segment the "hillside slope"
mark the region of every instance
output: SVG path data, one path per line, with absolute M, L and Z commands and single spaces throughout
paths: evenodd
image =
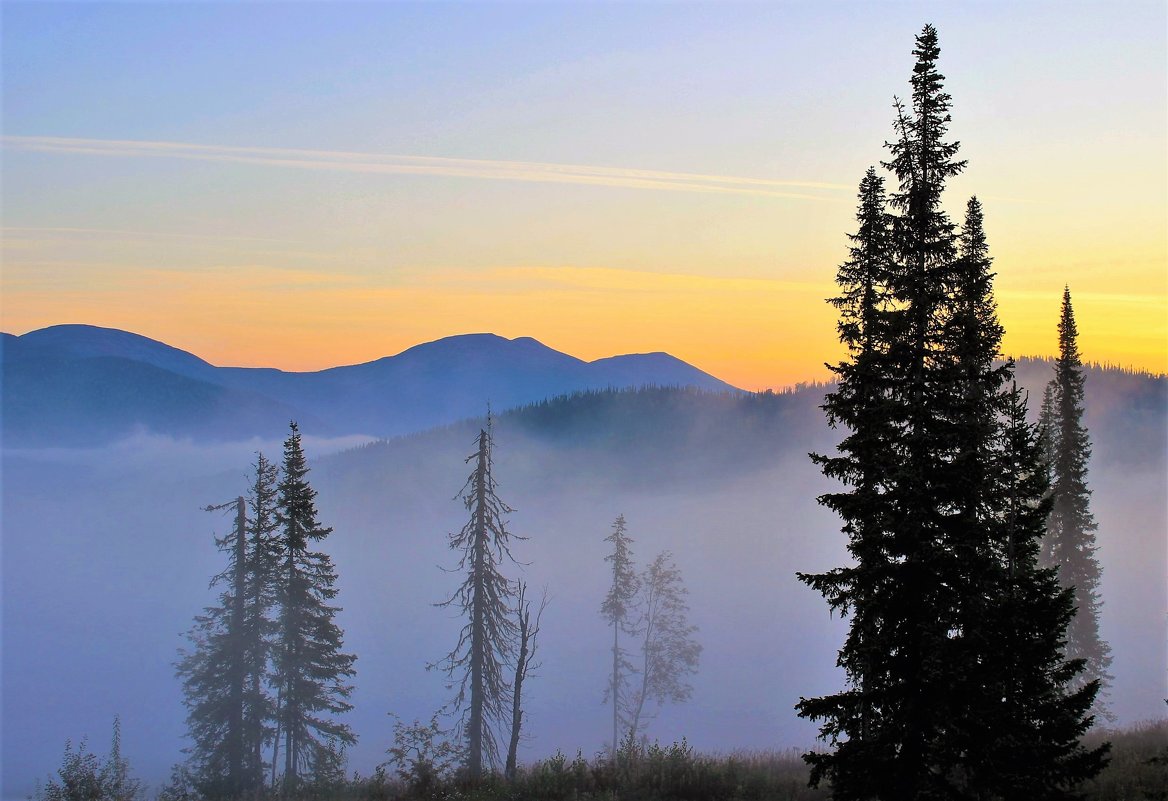
M 301 373 L 264 368 L 216 367 L 189 353 L 133 333 L 84 325 L 59 325 L 15 337 L 5 333 L 2 343 L 3 375 L 3 442 L 10 447 L 86 447 L 113 442 L 136 432 L 172 437 L 224 441 L 273 436 L 295 418 L 320 434 L 387 437 L 413 432 L 484 413 L 489 405 L 502 410 L 577 390 L 674 385 L 732 393 L 736 389 L 667 354 L 636 354 L 587 362 L 557 351 L 529 338 L 508 339 L 488 334 L 454 336 L 413 347 L 396 355 L 361 364 Z

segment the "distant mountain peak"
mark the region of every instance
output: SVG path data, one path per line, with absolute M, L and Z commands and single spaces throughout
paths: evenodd
M 59 324 L 30 332 L 15 338 L 13 353 L 6 353 L 5 358 L 18 358 L 26 353 L 61 359 L 82 359 L 100 357 L 117 357 L 145 363 L 184 375 L 201 377 L 214 370 L 214 366 L 191 353 L 142 335 L 118 329 L 85 324 Z
M 241 431 L 279 429 L 293 415 L 339 434 L 386 436 L 412 432 L 481 414 L 489 405 L 499 411 L 581 391 L 649 387 L 686 387 L 717 392 L 739 392 L 735 388 L 664 351 L 608 357 L 589 362 L 557 350 L 530 336 L 511 338 L 484 332 L 462 334 L 429 341 L 375 361 L 308 372 L 286 372 L 270 368 L 216 367 L 187 352 L 137 334 L 89 325 L 61 325 L 3 339 L 5 428 L 10 440 L 42 443 L 65 442 L 83 435 L 87 442 L 115 436 L 138 425 L 160 434 L 202 435 L 213 439 L 238 436 Z

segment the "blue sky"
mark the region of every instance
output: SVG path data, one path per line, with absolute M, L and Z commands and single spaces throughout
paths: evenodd
M 306 369 L 385 356 L 422 340 L 473 330 L 531 336 L 589 359 L 628 350 L 668 350 L 732 381 L 756 388 L 820 376 L 835 335 L 826 297 L 852 225 L 855 185 L 891 135 L 892 96 L 906 93 L 913 37 L 925 21 L 937 24 L 954 115 L 952 131 L 971 167 L 952 187 L 949 204 L 956 215 L 974 192 L 985 205 L 1008 347 L 1019 354 L 1050 351 L 1061 286 L 1073 286 L 1089 357 L 1158 369 L 1168 365 L 1168 280 L 1165 6 L 1161 3 L 240 3 L 3 4 L 4 329 L 17 333 L 57 322 L 88 322 L 137 330 L 217 361 Z M 430 167 L 409 173 L 323 166 L 318 162 L 352 154 L 506 162 L 461 175 Z M 738 181 L 731 190 L 631 184 L 640 170 L 769 181 L 764 192 Z M 141 143 L 313 151 L 308 157 L 269 151 L 260 164 L 217 151 L 213 157 L 150 153 Z M 193 287 L 210 274 L 229 307 L 220 318 Z M 265 297 L 307 284 L 280 319 L 265 311 Z M 536 178 L 516 162 L 572 166 L 571 180 Z M 579 168 L 615 170 L 602 180 L 579 181 Z M 47 147 L 46 137 L 99 142 Z M 693 291 L 710 300 L 694 320 Z M 626 288 L 647 282 L 638 304 Z

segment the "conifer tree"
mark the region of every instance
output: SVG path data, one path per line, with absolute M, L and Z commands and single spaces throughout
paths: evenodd
M 1078 682 L 1098 681 L 1103 689 L 1093 709 L 1098 716 L 1111 717 L 1103 700 L 1112 677 L 1109 672 L 1112 660 L 1109 644 L 1100 635 L 1099 620 L 1102 604 L 1099 589 L 1101 570 L 1096 557 L 1096 522 L 1089 508 L 1090 494 L 1087 484 L 1087 464 L 1091 451 L 1088 433 L 1082 421 L 1084 409 L 1084 379 L 1077 341 L 1078 333 L 1069 288 L 1064 289 L 1058 332 L 1059 350 L 1052 387 L 1052 412 L 1047 423 L 1049 428 L 1052 507 L 1044 551 L 1044 563 L 1057 567 L 1062 586 L 1073 588 L 1076 613 L 1069 626 L 1067 637 L 1068 658 L 1085 660 L 1086 668 Z
M 284 442 L 284 454 L 275 515 L 280 528 L 278 593 L 280 608 L 275 666 L 278 703 L 276 740 L 283 740 L 283 793 L 294 796 L 303 777 L 334 774 L 342 747 L 356 742 L 348 725 L 336 720 L 334 716 L 348 711 L 355 656 L 343 653 L 343 633 L 333 619 L 340 608 L 329 604 L 337 595 L 335 570 L 328 554 L 308 549 L 333 531 L 317 521 L 316 493 L 307 480 L 309 469 L 303 453 L 298 426 L 292 422 L 289 438 Z
M 274 735 L 275 702 L 270 691 L 277 632 L 276 612 L 278 601 L 279 551 L 280 547 L 276 506 L 279 468 L 261 453 L 257 453 L 253 482 L 248 494 L 249 520 L 248 568 L 245 581 L 246 601 L 243 614 L 242 643 L 248 679 L 244 692 L 243 735 L 245 750 L 245 792 L 264 787 L 264 746 Z
M 860 228 L 849 261 L 839 269 L 840 334 L 849 358 L 834 368 L 840 383 L 824 403 L 830 423 L 849 428 L 836 457 L 816 456 L 824 471 L 850 488 L 819 499 L 842 517 L 854 565 L 800 578 L 823 593 L 831 606 L 852 619 L 839 659 L 849 686 L 835 695 L 799 701 L 799 715 L 822 721 L 821 734 L 835 749 L 807 756 L 814 784 L 829 776 L 836 799 L 986 798 L 1005 783 L 989 744 L 1003 715 L 1041 707 L 1016 721 L 1038 761 L 1030 769 L 1045 776 L 1045 787 L 1068 788 L 1091 772 L 1090 760 L 1072 764 L 1082 723 L 1080 697 L 1067 695 L 1065 684 L 1076 665 L 1063 663 L 1057 589 L 1030 570 L 1027 600 L 1002 619 L 1009 598 L 1002 512 L 1010 499 L 1031 509 L 1041 505 L 1041 492 L 1020 499 L 1001 474 L 1014 395 L 1005 389 L 1013 365 L 995 367 L 1001 335 L 991 292 L 992 279 L 979 202 L 971 200 L 960 235 L 940 204 L 945 183 L 966 165 L 956 159 L 958 144 L 946 141 L 950 103 L 935 63 L 939 55 L 936 30 L 927 25 L 917 39 L 909 109 L 897 101 L 896 138 L 887 164 L 899 182 L 888 202 L 896 213 L 885 219 L 877 208 L 872 171 L 861 185 Z M 1027 661 L 1007 671 L 995 650 L 1017 616 L 1046 628 L 1026 635 Z M 1022 689 L 1022 699 L 1006 713 L 1001 694 L 1008 674 Z M 1030 460 L 1029 474 L 1042 472 L 1036 449 L 1015 456 Z M 876 241 L 882 218 L 889 233 L 883 251 L 866 245 Z M 864 252 L 881 253 L 881 258 L 859 259 Z
M 1063 658 L 1066 631 L 1073 613 L 1073 592 L 1060 587 L 1054 570 L 1039 565 L 1040 546 L 1050 506 L 1048 481 L 1037 430 L 1026 421 L 1026 403 L 1016 385 L 1008 393 L 999 449 L 992 455 L 991 475 L 994 479 L 986 499 L 985 540 L 992 555 L 991 568 L 968 612 L 980 616 L 961 654 L 967 665 L 959 689 L 969 711 L 954 729 L 951 751 L 957 754 L 967 796 L 1018 801 L 1074 797 L 1073 789 L 1102 770 L 1109 745 L 1086 749 L 1079 741 L 1091 722 L 1088 712 L 1096 692 L 1096 683 L 1074 684 L 1083 663 Z
M 249 562 L 247 547 L 248 534 L 245 499 L 241 496 L 231 503 L 206 507 L 207 511 L 230 509 L 235 513 L 231 533 L 215 539 L 217 547 L 227 555 L 228 566 L 212 579 L 211 586 L 224 585 L 218 605 L 207 607 L 187 635 L 193 650 L 181 651 L 176 669 L 183 682 L 184 702 L 188 710 L 188 731 L 193 743 L 191 758 L 200 789 L 206 794 L 223 797 L 237 797 L 250 789 L 245 764 L 248 754 L 245 731 L 246 695 L 250 682 L 244 630 Z
M 466 574 L 456 592 L 440 606 L 454 606 L 467 617 L 455 647 L 440 664 L 457 689 L 450 706 L 461 713 L 465 738 L 468 775 L 472 781 L 480 780 L 485 765 L 496 766 L 500 760 L 494 728 L 508 722 L 509 685 L 503 669 L 513 655 L 518 628 L 513 616 L 517 586 L 500 571 L 504 560 L 514 561 L 510 549 L 511 538 L 521 539 L 507 530 L 506 516 L 514 511 L 499 499 L 492 469 L 492 439 L 489 425 L 476 437 L 477 449 L 465 461 L 474 465 L 460 495 L 471 517 L 463 528 L 448 538 L 450 547 L 461 554 L 456 570 Z
M 1045 385 L 1040 408 L 1038 423 L 1039 443 L 1047 472 L 1048 480 L 1052 480 L 1051 468 L 1055 458 L 1057 429 L 1055 424 L 1056 406 L 1056 394 L 1057 382 L 1053 379 Z M 1044 550 L 1043 563 L 1050 564 Z
M 636 635 L 635 621 L 632 614 L 639 587 L 639 580 L 632 561 L 631 539 L 627 534 L 627 526 L 623 513 L 614 520 L 611 533 L 604 541 L 612 543 L 612 551 L 604 560 L 612 564 L 612 583 L 601 605 L 601 615 L 613 629 L 612 658 L 612 670 L 604 696 L 605 703 L 611 700 L 613 707 L 611 748 L 614 755 L 620 745 L 620 730 L 627 722 L 626 709 L 629 699 L 627 684 L 634 669 L 629 660 L 627 650 L 620 645 L 620 635 L 622 631 L 629 635 Z
M 248 501 L 241 496 L 231 503 L 206 507 L 210 511 L 228 509 L 235 514 L 231 533 L 215 541 L 228 558 L 228 566 L 212 580 L 212 586 L 225 585 L 217 605 L 206 609 L 187 636 L 194 649 L 181 652 L 176 669 L 183 682 L 189 733 L 194 742 L 191 761 L 195 780 L 203 794 L 219 797 L 242 797 L 263 789 L 263 745 L 271 736 L 272 703 L 268 687 L 273 630 L 274 580 L 274 507 L 276 468 L 259 453 Z M 247 504 L 251 503 L 252 519 L 247 518 Z

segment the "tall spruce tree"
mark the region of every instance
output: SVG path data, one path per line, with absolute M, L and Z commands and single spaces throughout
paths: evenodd
M 1056 427 L 1055 423 L 1056 407 L 1055 400 L 1057 383 L 1053 378 L 1044 388 L 1040 409 L 1038 421 L 1039 443 L 1047 471 L 1048 481 L 1053 479 L 1051 467 L 1055 457 L 1055 445 Z M 1044 547 L 1043 558 L 1044 563 L 1050 564 Z
M 1085 660 L 1086 667 L 1078 682 L 1098 681 L 1102 689 L 1093 710 L 1098 716 L 1111 717 L 1103 700 L 1111 680 L 1110 669 L 1112 659 L 1109 645 L 1100 634 L 1099 620 L 1102 604 L 1099 588 L 1102 573 L 1096 557 L 1096 522 L 1089 508 L 1090 494 L 1087 484 L 1087 464 L 1091 451 L 1088 433 L 1082 421 L 1084 410 L 1084 380 L 1081 357 L 1077 342 L 1078 333 L 1069 288 L 1065 287 L 1058 327 L 1059 352 L 1052 384 L 1051 410 L 1046 418 L 1050 456 L 1052 506 L 1044 550 L 1044 563 L 1057 567 L 1062 586 L 1073 588 L 1076 613 L 1069 626 L 1067 637 L 1067 656 Z
M 1037 429 L 1026 422 L 1026 400 L 1013 382 L 1014 362 L 998 362 L 1002 334 L 992 290 L 993 277 L 980 202 L 971 198 L 959 237 L 949 308 L 945 317 L 946 349 L 951 356 L 956 383 L 951 416 L 955 449 L 949 467 L 952 504 L 947 523 L 953 542 L 952 555 L 967 568 L 953 572 L 965 580 L 956 599 L 952 646 L 955 726 L 940 741 L 939 761 L 951 778 L 952 795 L 1007 799 L 1057 798 L 1099 770 L 1105 749 L 1085 750 L 1078 742 L 1089 723 L 1085 713 L 1095 692 L 1093 688 L 1072 689 L 1070 683 L 1081 667 L 1063 656 L 1063 638 L 1071 612 L 1070 596 L 1059 588 L 1052 571 L 1041 569 L 1038 561 L 1039 545 L 1049 507 L 1047 477 Z
M 514 511 L 498 497 L 492 459 L 493 442 L 489 424 L 476 438 L 477 449 L 465 461 L 474 465 L 460 495 L 470 516 L 463 528 L 449 537 L 449 547 L 461 554 L 455 570 L 466 574 L 451 598 L 439 605 L 455 607 L 467 617 L 457 644 L 440 665 L 457 689 L 450 705 L 462 714 L 469 777 L 474 782 L 481 778 L 485 765 L 493 767 L 499 763 L 498 743 L 494 729 L 509 722 L 510 689 L 504 670 L 514 652 L 518 628 L 514 614 L 517 585 L 501 572 L 504 560 L 515 562 L 510 550 L 511 538 L 522 539 L 508 531 L 506 516 Z
M 341 748 L 357 741 L 348 726 L 333 717 L 349 710 L 355 656 L 343 653 L 343 633 L 333 619 L 340 608 L 328 604 L 337 596 L 336 573 L 328 554 L 308 549 L 333 531 L 320 525 L 317 518 L 316 493 L 307 480 L 308 469 L 297 424 L 292 423 L 289 437 L 285 442 L 281 477 L 275 514 L 280 528 L 278 594 L 280 605 L 275 663 L 276 685 L 278 690 L 277 739 L 283 738 L 283 794 L 295 795 L 303 777 L 335 774 Z
M 991 625 L 1007 600 L 1000 514 L 1012 492 L 999 475 L 1012 396 L 1004 387 L 1012 367 L 994 367 L 1001 335 L 990 290 L 992 280 L 979 203 L 971 200 L 960 236 L 940 204 L 945 182 L 966 166 L 956 159 L 958 144 L 946 141 L 950 103 L 935 63 L 939 55 L 936 30 L 927 25 L 917 38 L 910 109 L 897 102 L 896 138 L 887 164 L 899 183 L 889 202 L 897 214 L 882 216 L 871 170 L 861 185 L 860 225 L 849 260 L 839 271 L 840 334 L 849 358 L 834 368 L 840 383 L 824 402 L 830 423 L 849 428 L 836 456 L 816 457 L 825 472 L 851 488 L 819 499 L 842 517 L 854 565 L 800 578 L 823 593 L 831 607 L 851 617 L 851 629 L 838 657 L 849 686 L 836 695 L 799 701 L 800 715 L 822 721 L 821 735 L 835 747 L 831 752 L 808 755 L 814 784 L 829 776 L 836 799 L 907 799 L 988 797 L 986 788 L 1003 786 L 983 738 L 1003 713 L 1003 704 L 989 701 L 1002 687 L 995 648 L 1004 623 Z M 1056 733 L 1034 716 L 1018 724 L 1041 745 L 1062 738 L 1077 744 L 1076 699 L 1066 696 L 1065 678 L 1075 667 L 1062 665 L 1060 620 L 1039 576 L 1029 603 L 1014 611 L 1046 627 L 1019 671 L 1018 683 L 1045 703 L 1045 714 L 1066 724 Z M 1042 760 L 1031 768 L 1049 777 L 1047 787 L 1069 787 L 1083 776 L 1037 747 Z M 875 247 L 880 230 L 889 231 L 885 249 Z M 1042 495 L 1016 499 L 1033 507 Z
M 627 534 L 627 524 L 622 513 L 614 521 L 611 534 L 604 541 L 612 544 L 612 552 L 604 558 L 612 566 L 612 583 L 601 605 L 600 611 L 602 616 L 613 629 L 612 654 L 612 670 L 604 696 L 605 703 L 611 700 L 613 705 L 611 749 L 615 756 L 620 744 L 621 730 L 627 723 L 626 708 L 630 699 L 627 684 L 634 669 L 629 659 L 627 650 L 620 645 L 620 634 L 636 635 L 636 630 L 633 609 L 639 589 L 639 580 L 632 559 L 632 552 L 630 546 L 633 541 Z
M 274 733 L 275 703 L 270 690 L 277 632 L 276 609 L 279 601 L 276 581 L 279 575 L 279 537 L 276 505 L 278 494 L 278 467 L 261 453 L 257 453 L 253 481 L 248 494 L 249 521 L 248 568 L 244 585 L 247 600 L 244 607 L 242 636 L 248 679 L 244 692 L 243 728 L 244 732 L 246 793 L 265 787 L 264 745 L 272 740 Z
M 244 729 L 246 692 L 250 684 L 244 626 L 249 561 L 247 552 L 248 534 L 245 499 L 241 496 L 232 503 L 206 507 L 207 511 L 230 510 L 235 514 L 230 534 L 216 538 L 216 545 L 227 557 L 227 567 L 212 579 L 211 586 L 224 585 L 217 605 L 209 607 L 196 620 L 187 637 L 193 648 L 182 652 L 176 670 L 183 681 L 184 702 L 187 708 L 188 734 L 192 740 L 191 763 L 200 791 L 211 797 L 237 797 L 250 790 L 245 764 L 248 753 Z
M 188 638 L 194 650 L 183 651 L 176 667 L 183 683 L 191 747 L 192 774 L 201 792 L 209 797 L 240 797 L 253 795 L 264 789 L 264 744 L 270 740 L 274 710 L 268 686 L 274 630 L 273 609 L 276 601 L 273 581 L 276 556 L 274 508 L 277 469 L 259 453 L 249 496 L 207 510 L 230 510 L 235 514 L 231 533 L 217 540 L 218 547 L 228 556 L 228 566 L 212 580 L 212 585 L 225 585 L 218 604 L 197 618 Z
M 1054 570 L 1040 566 L 1039 555 L 1049 509 L 1048 484 L 1038 431 L 1026 421 L 1026 402 L 1016 385 L 1009 391 L 997 448 L 990 461 L 991 483 L 985 499 L 985 542 L 991 554 L 990 569 L 981 584 L 982 591 L 967 608 L 971 615 L 981 615 L 974 626 L 970 623 L 961 656 L 967 664 L 959 688 L 968 710 L 954 730 L 950 745 L 958 760 L 965 797 L 1018 801 L 1075 798 L 1075 787 L 1098 773 L 1103 767 L 1109 745 L 1086 749 L 1080 742 L 1091 721 L 1088 712 L 1096 693 L 1096 682 L 1073 686 L 1083 662 L 1064 658 L 1065 633 L 1073 613 L 1073 592 L 1060 587 Z

